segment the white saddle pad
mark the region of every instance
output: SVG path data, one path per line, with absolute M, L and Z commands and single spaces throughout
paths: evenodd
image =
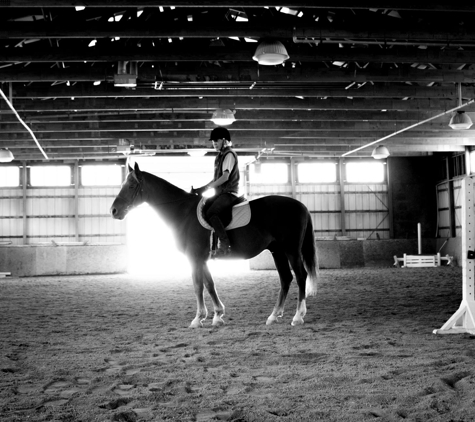
M 234 206 L 232 210 L 232 219 L 229 225 L 224 229 L 229 230 L 245 226 L 250 222 L 251 217 L 251 213 L 249 201 L 247 200 Z M 214 230 L 205 220 L 202 215 L 202 211 L 203 207 L 206 202 L 207 198 L 203 197 L 200 201 L 197 207 L 197 216 L 200 223 L 203 227 L 209 230 Z

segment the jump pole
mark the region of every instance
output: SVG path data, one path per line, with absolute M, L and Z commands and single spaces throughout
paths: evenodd
M 417 224 L 418 240 L 418 254 L 420 255 L 422 254 L 421 239 L 421 223 L 419 223 Z
M 467 177 L 462 180 L 462 254 L 462 262 L 463 292 L 462 301 L 459 308 L 440 329 L 433 330 L 433 334 L 450 334 L 467 333 L 475 335 L 475 188 L 473 178 Z

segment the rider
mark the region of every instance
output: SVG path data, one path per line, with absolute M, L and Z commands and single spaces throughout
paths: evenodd
M 228 255 L 231 251 L 230 242 L 220 217 L 221 213 L 230 208 L 237 201 L 240 175 L 239 171 L 237 154 L 232 148 L 231 137 L 229 131 L 223 127 L 218 127 L 213 129 L 210 136 L 210 140 L 218 154 L 215 159 L 213 180 L 200 188 L 192 189 L 192 193 L 201 194 L 208 189 L 215 188 L 215 195 L 207 200 L 207 205 L 212 204 L 207 208 L 206 217 L 218 236 L 219 242 L 217 250 L 213 253 L 213 257 L 222 257 Z

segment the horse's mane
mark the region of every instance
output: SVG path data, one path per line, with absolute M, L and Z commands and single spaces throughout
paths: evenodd
M 146 172 L 142 171 L 142 175 L 146 177 L 148 182 L 152 183 L 151 184 L 162 192 L 166 192 L 175 196 L 191 196 L 192 194 L 174 185 L 166 180 L 151 173 Z

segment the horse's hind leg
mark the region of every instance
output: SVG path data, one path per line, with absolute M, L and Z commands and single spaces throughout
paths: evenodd
M 285 302 L 289 289 L 293 277 L 290 269 L 288 260 L 286 256 L 283 252 L 279 251 L 273 251 L 272 253 L 273 257 L 280 279 L 281 286 L 276 304 L 271 315 L 268 318 L 266 324 L 269 325 L 275 322 L 279 322 L 279 318 L 283 317 Z
M 225 314 L 225 308 L 223 304 L 220 300 L 216 290 L 214 282 L 208 267 L 206 263 L 205 263 L 203 268 L 204 272 L 204 282 L 207 289 L 211 297 L 213 303 L 214 309 L 214 315 L 212 325 L 215 326 L 219 326 L 225 324 L 222 318 Z
M 298 299 L 296 312 L 291 323 L 293 326 L 305 323 L 304 322 L 304 317 L 307 311 L 306 304 L 306 286 L 307 272 L 303 264 L 300 254 L 296 254 L 296 256 L 288 254 L 288 257 L 293 270 L 295 274 L 298 286 Z

